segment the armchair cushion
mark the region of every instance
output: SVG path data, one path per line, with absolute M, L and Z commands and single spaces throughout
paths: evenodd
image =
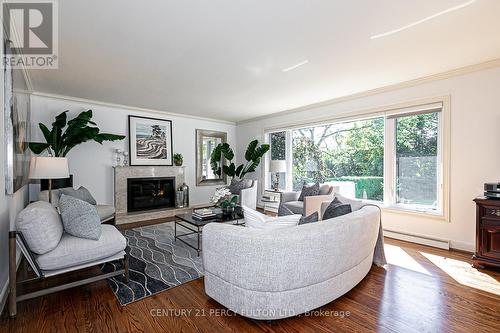
M 283 203 L 293 201 L 298 201 L 299 195 L 300 197 L 300 192 L 282 192 L 280 196 L 280 202 Z
M 321 184 L 319 190 L 319 195 L 328 195 L 332 193 L 333 189 L 333 187 L 331 185 L 327 184 Z
M 64 233 L 57 247 L 53 250 L 37 257 L 36 261 L 42 270 L 57 270 L 80 265 L 109 257 L 126 249 L 126 239 L 116 228 L 110 225 L 102 225 L 102 233 L 98 240 L 91 240 L 72 236 L 68 233 Z
M 303 214 L 304 204 L 304 202 L 302 201 L 288 201 L 290 202 L 285 202 L 280 204 L 282 205 L 295 214 Z
M 22 233 L 25 239 L 27 244 L 32 251 L 37 254 L 44 254 L 56 248 L 63 234 L 63 225 L 57 211 L 50 203 L 43 201 L 38 201 L 30 204 L 17 215 L 16 222 L 16 227 L 17 231 Z
M 253 180 L 251 179 L 245 179 L 239 180 L 233 179 L 232 178 L 231 183 L 228 187 L 228 188 L 232 194 L 239 195 L 243 189 L 251 188 L 253 185 Z
M 115 213 L 115 209 L 113 206 L 109 205 L 96 205 L 97 212 L 102 223 L 114 217 Z

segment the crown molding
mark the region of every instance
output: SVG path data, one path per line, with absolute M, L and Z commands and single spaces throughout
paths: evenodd
M 320 102 L 307 105 L 301 107 L 284 110 L 273 113 L 236 122 L 236 125 L 240 125 L 256 121 L 272 118 L 278 116 L 282 116 L 292 114 L 299 112 L 354 100 L 379 94 L 416 86 L 423 84 L 446 79 L 471 73 L 497 67 L 500 67 L 500 58 L 495 59 L 443 72 L 436 74 L 426 76 L 403 82 L 348 95 L 335 98 Z
M 81 98 L 63 95 L 47 93 L 36 91 L 31 93 L 32 96 L 36 96 L 55 99 L 63 100 L 80 103 L 87 104 L 92 104 L 107 107 L 122 109 L 137 112 L 143 113 L 164 115 L 186 118 L 207 121 L 227 124 L 230 125 L 236 125 L 236 123 L 231 121 L 217 119 L 213 118 L 203 117 L 160 110 L 130 106 L 128 105 L 118 104 L 100 101 Z

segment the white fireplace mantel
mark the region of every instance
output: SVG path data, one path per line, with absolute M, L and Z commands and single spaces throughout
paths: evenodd
M 176 209 L 162 209 L 140 212 L 135 212 L 129 213 L 127 210 L 127 179 L 132 178 L 161 177 L 175 177 L 175 186 L 177 188 L 184 183 L 185 167 L 171 166 L 122 166 L 118 167 L 114 167 L 114 183 L 116 218 L 116 223 L 119 224 L 162 218 L 174 216 L 179 211 Z

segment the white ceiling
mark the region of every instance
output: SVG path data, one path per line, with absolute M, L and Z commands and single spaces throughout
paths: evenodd
M 57 94 L 133 106 L 234 121 L 239 121 L 388 85 L 500 57 L 500 0 L 478 0 L 471 5 L 390 36 L 372 40 L 370 36 L 396 29 L 462 3 L 467 0 L 348 0 L 186 0 L 182 1 L 162 0 L 139 1 L 135 0 L 59 0 L 59 69 L 31 71 L 35 91 Z M 310 63 L 287 72 L 281 70 L 305 60 Z

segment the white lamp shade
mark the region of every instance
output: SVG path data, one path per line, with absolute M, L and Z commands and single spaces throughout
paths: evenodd
M 270 163 L 270 172 L 276 173 L 285 172 L 287 171 L 287 164 L 285 160 L 271 160 Z
M 69 171 L 68 162 L 67 158 L 61 157 L 41 157 L 37 156 L 32 158 L 30 164 L 30 171 L 29 178 L 34 179 L 50 179 L 69 178 Z

